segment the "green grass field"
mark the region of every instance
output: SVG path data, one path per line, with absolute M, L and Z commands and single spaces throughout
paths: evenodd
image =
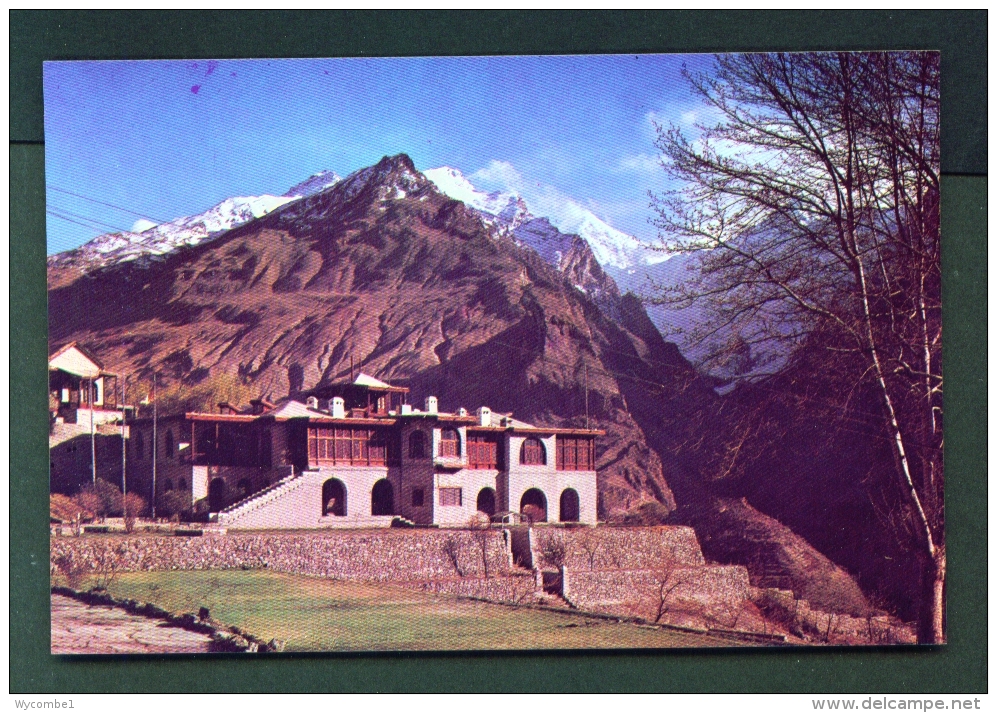
M 116 597 L 154 603 L 173 613 L 197 612 L 200 606 L 209 607 L 211 618 L 266 639 L 277 638 L 287 642 L 286 651 L 537 649 L 712 647 L 734 645 L 732 641 L 699 634 L 642 627 L 636 625 L 547 611 L 485 603 L 444 595 L 431 595 L 389 585 L 346 582 L 264 571 L 223 570 L 122 573 L 114 580 L 109 592 Z

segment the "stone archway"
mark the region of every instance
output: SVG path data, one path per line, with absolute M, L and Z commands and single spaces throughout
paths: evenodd
M 545 494 L 539 488 L 530 488 L 522 495 L 520 506 L 520 513 L 531 522 L 547 522 L 547 500 Z
M 394 508 L 393 485 L 386 479 L 381 479 L 374 484 L 371 495 L 371 514 L 375 516 L 394 515 Z
M 562 493 L 560 497 L 559 518 L 560 522 L 578 522 L 580 519 L 580 499 L 577 491 L 571 488 L 567 488 Z
M 495 514 L 496 508 L 496 497 L 495 490 L 489 487 L 485 487 L 480 490 L 477 497 L 476 507 L 477 511 L 481 512 L 490 517 Z
M 345 485 L 340 479 L 332 478 L 324 482 L 322 490 L 322 516 L 331 515 L 343 517 L 347 515 L 347 493 Z

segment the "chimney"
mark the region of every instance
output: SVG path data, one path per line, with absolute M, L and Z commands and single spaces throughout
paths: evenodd
M 306 399 L 306 407 L 312 410 L 319 410 L 319 402 L 317 398 L 313 396 L 311 396 Z
M 412 404 L 401 404 L 401 415 L 408 415 L 412 413 Z
M 477 410 L 478 423 L 483 426 L 492 426 L 492 410 L 486 406 L 483 406 Z
M 468 412 L 466 408 L 462 407 L 460 407 L 457 413 L 459 417 L 464 417 L 468 416 Z
M 427 413 L 434 414 L 438 413 L 438 402 L 437 397 L 433 396 L 428 396 L 425 401 L 425 410 Z
M 330 400 L 329 405 L 330 414 L 335 418 L 345 418 L 345 404 L 343 398 L 337 396 Z

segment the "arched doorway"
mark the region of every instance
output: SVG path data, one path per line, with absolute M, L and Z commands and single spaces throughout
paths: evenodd
M 529 522 L 547 522 L 547 503 L 546 498 L 543 492 L 536 488 L 531 488 L 524 493 L 521 499 L 520 508 L 521 513 Z
M 573 488 L 568 488 L 563 491 L 560 497 L 559 520 L 562 522 L 578 522 L 580 518 L 580 501 L 578 493 Z
M 376 516 L 381 515 L 394 515 L 394 510 L 393 487 L 389 481 L 385 479 L 381 479 L 374 484 L 371 497 L 371 513 Z
M 220 511 L 225 505 L 227 494 L 227 488 L 225 482 L 222 478 L 215 478 L 210 481 L 208 491 L 209 511 L 214 512 Z
M 345 486 L 342 481 L 333 478 L 324 482 L 322 490 L 322 512 L 323 516 L 329 515 L 340 516 L 347 516 L 347 494 Z
M 490 517 L 495 514 L 495 490 L 489 487 L 481 489 L 477 497 L 476 507 L 477 511 L 484 513 Z

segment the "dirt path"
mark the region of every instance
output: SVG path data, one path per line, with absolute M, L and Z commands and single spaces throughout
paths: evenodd
M 205 653 L 209 651 L 210 640 L 207 635 L 165 625 L 162 621 L 134 615 L 113 607 L 88 605 L 68 597 L 53 594 L 51 598 L 51 653 L 56 654 L 121 654 L 144 653 Z

